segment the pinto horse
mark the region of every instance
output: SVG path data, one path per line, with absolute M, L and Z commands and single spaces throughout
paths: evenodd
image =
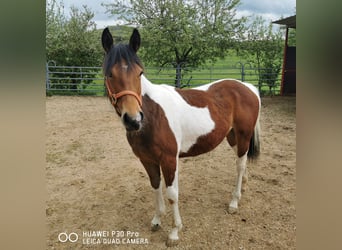
M 178 178 L 179 158 L 198 155 L 211 151 L 226 138 L 229 144 L 235 151 L 237 155 L 237 178 L 236 183 L 229 206 L 229 213 L 236 213 L 241 195 L 242 183 L 247 180 L 247 172 L 246 165 L 247 159 L 255 159 L 260 153 L 259 138 L 259 131 L 260 99 L 258 91 L 253 85 L 230 79 L 224 79 L 191 89 L 179 89 L 166 85 L 154 85 L 143 75 L 143 67 L 136 53 L 140 46 L 140 35 L 137 29 L 134 29 L 128 45 L 114 45 L 111 33 L 105 28 L 102 34 L 102 44 L 106 54 L 103 67 L 107 92 L 110 100 L 125 127 L 128 141 L 134 153 L 140 160 L 146 170 L 155 193 L 155 200 L 156 210 L 151 223 L 153 231 L 158 230 L 161 224 L 161 217 L 165 211 L 161 180 L 161 171 L 166 185 L 166 196 L 172 207 L 174 219 L 174 226 L 169 234 L 166 244 L 170 246 L 176 244 L 179 239 L 178 233 L 182 227 L 182 223 L 178 206 L 179 199 Z

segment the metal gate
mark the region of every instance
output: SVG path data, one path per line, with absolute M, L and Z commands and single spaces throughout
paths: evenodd
M 57 66 L 54 61 L 50 61 L 46 63 L 46 92 L 52 94 L 66 94 L 83 95 L 81 94 L 90 95 L 104 95 L 104 79 L 101 67 L 90 67 L 68 66 Z
M 193 68 L 185 67 L 181 70 L 171 67 L 157 68 L 159 67 L 146 67 L 144 73 L 151 82 L 158 84 L 166 84 L 182 88 L 195 87 L 217 80 L 225 78 L 231 78 L 251 83 L 257 87 L 262 95 L 272 95 L 280 93 L 281 73 L 274 73 L 274 69 L 265 69 L 253 68 L 250 63 L 245 63 L 239 62 L 233 67 L 217 67 L 211 66 L 200 68 Z M 104 82 L 104 78 L 101 67 L 58 66 L 53 60 L 46 63 L 46 90 L 47 94 L 52 95 L 56 94 L 63 95 L 92 95 L 103 96 L 105 93 Z

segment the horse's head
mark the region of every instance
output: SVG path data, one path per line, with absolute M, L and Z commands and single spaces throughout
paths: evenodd
M 114 45 L 112 36 L 108 28 L 105 28 L 102 34 L 102 44 L 106 54 L 103 67 L 104 71 L 108 97 L 109 97 L 117 113 L 120 117 L 127 131 L 139 130 L 142 125 L 143 115 L 142 108 L 141 85 L 141 76 L 143 72 L 143 67 L 136 53 L 140 45 L 140 35 L 137 29 L 134 29 L 128 45 L 118 44 L 120 45 Z

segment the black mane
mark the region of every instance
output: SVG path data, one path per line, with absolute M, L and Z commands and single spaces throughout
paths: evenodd
M 120 63 L 124 60 L 126 62 L 128 67 L 127 69 L 128 73 L 134 66 L 134 64 L 138 64 L 139 66 L 143 68 L 142 64 L 140 60 L 133 49 L 128 45 L 123 44 L 119 44 L 117 45 L 112 47 L 105 57 L 103 69 L 104 69 L 105 76 L 110 76 L 111 74 L 111 68 L 116 64 Z

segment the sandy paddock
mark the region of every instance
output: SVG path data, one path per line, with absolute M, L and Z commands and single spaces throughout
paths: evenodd
M 166 249 L 165 241 L 172 226 L 172 215 L 170 207 L 166 201 L 167 213 L 162 219 L 162 228 L 156 232 L 150 232 L 150 224 L 154 211 L 154 196 L 146 173 L 139 161 L 132 152 L 125 138 L 125 131 L 114 111 L 105 97 L 66 97 L 56 96 L 46 98 L 46 175 L 47 197 L 46 207 L 47 225 L 47 249 Z M 232 215 L 227 212 L 236 177 L 235 156 L 225 141 L 212 152 L 197 157 L 181 159 L 179 176 L 180 188 L 180 211 L 183 222 L 179 245 L 174 249 L 295 249 L 296 221 L 295 201 L 296 197 L 296 140 L 295 97 L 268 97 L 262 99 L 261 134 L 261 156 L 257 162 L 249 165 L 249 180 L 247 192 L 243 193 L 239 213 Z M 65 236 L 70 236 L 71 243 Z

